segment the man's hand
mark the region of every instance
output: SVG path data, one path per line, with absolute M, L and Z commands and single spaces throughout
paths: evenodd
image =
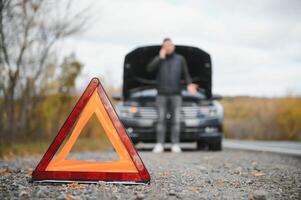
M 192 83 L 188 85 L 187 86 L 188 93 L 189 92 L 193 94 L 196 94 L 199 87 L 197 84 Z
M 160 49 L 159 56 L 161 59 L 165 59 L 166 57 L 166 51 L 163 47 Z

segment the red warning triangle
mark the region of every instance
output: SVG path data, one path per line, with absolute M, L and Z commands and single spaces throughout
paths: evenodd
M 150 180 L 150 176 L 127 133 L 123 125 L 120 121 L 98 78 L 93 78 L 72 111 L 40 162 L 32 174 L 32 180 L 42 182 L 59 182 L 78 181 L 83 182 L 106 181 L 132 183 L 148 183 Z M 76 160 L 68 160 L 66 159 L 82 130 L 93 114 L 96 115 L 111 143 L 119 156 L 119 160 L 107 162 L 96 162 Z M 58 153 L 60 147 L 67 137 L 69 137 Z

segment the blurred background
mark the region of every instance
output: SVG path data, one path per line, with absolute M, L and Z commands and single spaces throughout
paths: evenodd
M 1 0 L 0 33 L 0 156 L 5 158 L 10 156 L 44 152 L 71 111 L 77 100 L 92 77 L 96 76 L 100 78 L 109 95 L 121 93 L 124 55 L 136 47 L 161 43 L 163 37 L 171 37 L 176 44 L 196 46 L 210 53 L 213 61 L 213 93 L 222 95 L 225 112 L 225 138 L 257 140 L 301 140 L 301 66 L 301 28 L 300 24 L 301 14 L 301 2 L 297 0 L 283 1 L 279 0 L 243 1 L 189 0 L 185 1 L 173 0 L 155 0 L 151 1 L 131 0 L 127 1 L 91 0 L 82 1 L 62 0 Z M 97 120 L 92 119 L 84 130 L 85 136 L 77 146 L 77 150 L 94 150 L 108 143 L 107 139 L 94 140 L 98 135 L 99 126 Z

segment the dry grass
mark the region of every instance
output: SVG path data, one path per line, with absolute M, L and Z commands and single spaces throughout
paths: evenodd
M 50 140 L 48 141 L 44 140 L 42 141 L 28 141 L 21 143 L 1 144 L 0 147 L 0 158 L 3 159 L 10 159 L 15 157 L 16 156 L 22 156 L 40 154 L 44 154 L 50 145 L 52 141 Z M 76 143 L 75 148 L 72 149 L 72 152 L 89 151 L 103 150 L 112 147 L 105 141 L 100 139 L 90 138 L 82 138 Z
M 82 131 L 78 139 L 72 148 L 72 152 L 85 151 L 90 151 L 107 149 L 112 147 L 107 136 L 106 136 L 102 127 L 94 114 Z M 45 153 L 47 149 L 50 145 L 53 139 L 57 133 L 53 133 L 52 136 L 47 139 L 46 138 L 29 140 L 13 142 L 5 142 L 0 143 L 0 158 L 7 159 L 15 157 L 16 155 L 25 156 L 23 155 L 41 154 Z M 63 141 L 66 142 L 67 138 Z M 65 144 L 63 143 L 61 147 Z
M 223 99 L 222 103 L 225 110 L 225 136 L 229 138 L 246 139 L 275 140 L 301 140 L 301 97 L 295 97 L 275 98 L 271 99 L 267 98 L 243 97 L 231 97 Z

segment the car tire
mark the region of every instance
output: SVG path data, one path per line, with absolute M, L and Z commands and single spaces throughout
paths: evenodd
M 222 140 L 220 139 L 221 140 L 213 141 L 212 142 L 208 144 L 209 148 L 209 150 L 214 151 L 221 151 L 222 149 Z
M 204 150 L 206 148 L 206 144 L 202 141 L 197 141 L 197 150 Z

